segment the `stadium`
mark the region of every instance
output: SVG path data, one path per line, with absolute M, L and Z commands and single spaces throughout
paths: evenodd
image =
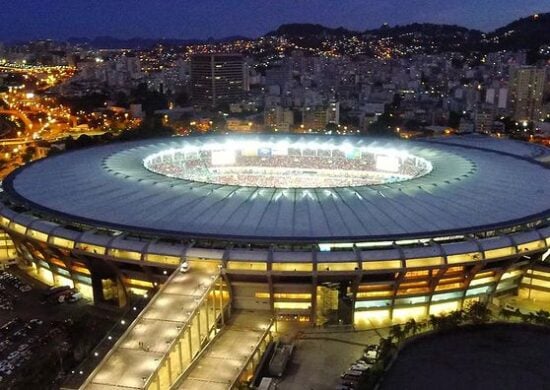
M 472 301 L 517 294 L 529 272 L 532 294 L 548 294 L 547 282 L 534 282 L 534 265 L 547 258 L 550 241 L 550 171 L 535 158 L 548 155 L 540 146 L 485 137 L 455 137 L 408 141 L 372 138 L 289 135 L 222 136 L 179 137 L 112 144 L 62 154 L 24 166 L 4 179 L 0 210 L 0 225 L 12 240 L 22 264 L 30 274 L 50 284 L 74 286 L 96 303 L 124 306 L 131 294 L 143 294 L 162 285 L 172 272 L 185 263 L 193 270 L 208 266 L 221 274 L 231 296 L 231 306 L 240 309 L 264 310 L 280 318 L 315 323 L 359 324 L 426 316 L 460 308 Z

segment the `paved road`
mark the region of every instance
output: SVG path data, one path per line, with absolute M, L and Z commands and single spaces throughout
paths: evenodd
M 351 364 L 360 358 L 366 345 L 379 343 L 380 335 L 387 335 L 387 329 L 360 331 L 319 330 L 314 329 L 312 330 L 303 330 L 296 339 L 296 348 L 295 353 L 284 377 L 279 383 L 279 390 L 332 390 L 340 383 L 339 376 L 349 368 Z

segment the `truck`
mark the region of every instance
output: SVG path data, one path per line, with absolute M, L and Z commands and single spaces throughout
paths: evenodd
M 64 289 L 60 290 L 53 294 L 52 294 L 47 298 L 47 302 L 52 303 L 63 303 L 69 300 L 71 296 L 72 296 L 77 293 L 77 290 L 69 288 L 68 289 Z
M 62 286 L 53 286 L 51 287 L 43 293 L 43 301 L 46 302 L 52 303 L 57 302 L 57 297 L 62 294 L 66 293 L 66 291 L 70 290 L 70 286 L 66 285 Z
M 274 352 L 269 362 L 269 374 L 275 376 L 280 377 L 282 376 L 291 357 L 294 350 L 294 344 L 283 344 L 278 341 L 275 347 Z

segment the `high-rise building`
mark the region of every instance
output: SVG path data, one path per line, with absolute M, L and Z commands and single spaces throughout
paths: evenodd
M 276 106 L 265 110 L 264 113 L 264 125 L 269 128 L 274 130 L 281 131 L 289 131 L 291 127 L 294 123 L 294 114 L 292 110 L 284 108 L 280 106 Z
M 512 108 L 514 113 L 514 119 L 521 121 L 526 121 L 539 120 L 542 115 L 542 111 L 543 93 L 545 81 L 545 69 L 529 66 L 517 67 L 511 71 L 510 96 Z
M 324 129 L 328 123 L 339 124 L 340 118 L 340 104 L 336 101 L 330 101 L 328 105 L 310 106 L 306 106 L 302 108 L 302 123 L 305 129 Z
M 191 78 L 192 96 L 193 100 L 196 105 L 214 107 L 220 104 L 234 102 L 238 100 L 242 97 L 244 90 L 244 63 L 242 55 L 236 54 L 208 54 L 204 55 L 196 55 L 191 58 L 191 66 L 190 70 Z
M 485 99 L 485 104 L 489 104 L 494 106 L 497 110 L 501 111 L 507 109 L 508 97 L 508 88 L 498 86 L 492 87 L 487 89 Z
M 477 108 L 474 114 L 474 127 L 476 132 L 483 133 L 488 133 L 492 132 L 494 119 L 494 115 L 495 111 L 493 105 L 487 104 Z
M 327 117 L 327 111 L 326 107 L 304 107 L 302 110 L 302 123 L 305 129 L 313 129 L 318 130 L 324 128 L 328 122 Z
M 340 103 L 337 101 L 329 101 L 329 106 L 327 110 L 327 123 L 331 123 L 338 124 L 340 123 Z

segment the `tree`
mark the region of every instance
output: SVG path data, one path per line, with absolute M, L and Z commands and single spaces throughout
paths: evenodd
M 499 316 L 503 318 L 504 320 L 508 320 L 512 317 L 512 313 L 511 311 L 504 308 L 502 308 L 499 312 Z
M 138 127 L 134 129 L 130 129 L 124 132 L 120 137 L 121 140 L 131 140 L 144 139 L 158 137 L 165 137 L 174 135 L 174 129 L 170 127 L 164 125 L 160 116 L 155 115 L 146 117 Z
M 483 303 L 478 301 L 472 303 L 466 308 L 465 317 L 474 324 L 480 324 L 484 323 L 488 321 L 490 317 L 490 311 L 487 307 L 487 305 Z
M 59 99 L 61 104 L 71 107 L 72 112 L 82 111 L 91 111 L 99 107 L 104 107 L 105 103 L 108 99 L 108 95 L 101 93 L 94 93 L 79 97 L 60 97 Z
M 428 321 L 433 330 L 437 330 L 441 327 L 442 319 L 445 316 L 437 316 L 432 314 L 432 315 L 429 316 L 429 320 Z
M 393 344 L 391 336 L 387 338 L 382 338 L 380 339 L 379 348 L 378 361 L 382 362 L 383 367 L 390 360 L 393 352 L 395 348 L 395 345 Z
M 462 69 L 465 64 L 465 62 L 464 58 L 455 56 L 451 59 L 451 62 L 452 66 L 456 69 Z
M 325 131 L 337 131 L 338 129 L 338 125 L 336 123 L 332 122 L 325 124 Z
M 128 107 L 129 105 L 129 99 L 127 94 L 122 91 L 119 91 L 115 96 L 115 104 L 120 107 Z
M 536 316 L 534 320 L 535 320 L 535 322 L 541 325 L 548 325 L 550 321 L 550 312 L 546 311 L 541 309 L 535 313 Z
M 186 106 L 188 103 L 189 105 L 189 99 L 190 101 L 189 95 L 186 91 L 182 90 L 175 95 L 174 100 L 177 105 L 181 107 Z
M 535 322 L 536 316 L 534 313 L 531 312 L 525 315 L 521 315 L 521 318 L 522 322 L 527 323 L 531 323 Z
M 36 148 L 32 146 L 30 146 L 26 148 L 22 156 L 23 162 L 26 163 L 30 162 L 32 159 L 36 151 Z
M 404 126 L 406 130 L 411 130 L 416 131 L 421 129 L 424 125 L 422 122 L 416 119 L 410 119 L 405 122 Z
M 130 97 L 130 101 L 134 103 L 138 103 L 142 104 L 143 111 L 145 112 L 146 116 L 153 116 L 154 111 L 168 108 L 168 101 L 165 95 L 158 91 L 152 91 L 148 89 L 147 84 L 141 82 L 131 93 Z
M 420 329 L 420 324 L 416 322 L 416 321 L 413 317 L 406 322 L 406 323 L 404 327 L 404 331 L 405 335 L 409 335 L 410 334 L 414 336 Z
M 379 119 L 368 127 L 368 133 L 373 135 L 382 136 L 395 136 L 394 128 L 398 123 L 395 116 L 387 110 L 378 118 Z
M 463 310 L 455 310 L 449 314 L 448 318 L 451 326 L 455 327 L 460 325 L 464 319 L 465 314 Z
M 395 93 L 392 100 L 392 108 L 396 110 L 400 108 L 401 103 L 403 99 L 402 95 L 398 93 Z
M 459 112 L 454 111 L 450 111 L 449 113 L 448 126 L 455 129 L 458 129 L 460 125 L 460 121 L 462 117 L 462 114 Z
M 398 343 L 404 338 L 405 334 L 401 325 L 397 324 L 394 324 L 390 329 L 390 333 L 389 331 L 390 338 L 395 339 Z
M 66 147 L 67 150 L 78 149 L 84 148 L 96 145 L 97 141 L 93 138 L 86 134 L 81 134 L 76 140 L 71 137 L 68 138 L 65 143 Z

